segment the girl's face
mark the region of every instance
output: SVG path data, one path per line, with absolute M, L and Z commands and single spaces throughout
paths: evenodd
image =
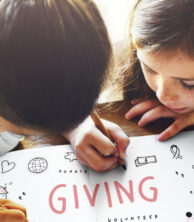
M 137 55 L 140 61 L 143 72 L 148 85 L 152 90 L 156 92 L 156 95 L 160 102 L 176 113 L 186 113 L 194 110 L 194 59 L 192 59 L 185 54 L 179 50 L 162 53 L 150 53 L 143 50 L 137 50 Z

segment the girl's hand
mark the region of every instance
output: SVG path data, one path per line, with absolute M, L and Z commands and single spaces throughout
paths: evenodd
M 108 121 L 102 120 L 105 126 L 109 132 L 113 139 L 117 145 L 115 146 L 105 135 L 101 133 L 101 131 L 96 128 L 91 118 L 89 117 L 81 124 L 75 129 L 69 133 L 62 136 L 69 140 L 79 161 L 83 164 L 95 170 L 100 172 L 104 172 L 110 170 L 114 168 L 118 165 L 118 157 L 125 158 L 126 149 L 129 143 L 129 140 L 126 134 L 122 131 L 120 127 L 115 124 Z
M 22 206 L 15 203 L 9 200 L 5 199 L 0 199 L 0 221 L 5 222 L 28 222 L 27 218 L 26 217 L 26 209 Z
M 134 106 L 125 114 L 125 118 L 129 120 L 138 115 L 142 115 L 142 116 L 138 123 L 139 126 L 143 127 L 150 122 L 160 118 L 173 118 L 175 121 L 164 131 L 160 134 L 158 140 L 163 141 L 175 135 L 183 129 L 189 126 L 190 126 L 194 125 L 194 111 L 188 113 L 182 114 L 178 114 L 174 112 L 162 104 L 158 101 L 152 100 L 143 101 L 137 100 L 135 100 L 131 102 Z

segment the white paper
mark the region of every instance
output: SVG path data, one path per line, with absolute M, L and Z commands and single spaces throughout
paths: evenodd
M 40 222 L 44 221 L 51 222 L 77 221 L 100 222 L 135 222 L 139 221 L 160 222 L 194 222 L 194 131 L 180 133 L 175 137 L 165 142 L 159 142 L 156 135 L 130 138 L 130 143 L 127 153 L 127 170 L 125 171 L 120 167 L 110 172 L 104 173 L 98 173 L 83 166 L 79 163 L 72 151 L 69 145 L 32 149 L 12 152 L 0 157 L 0 198 L 7 198 L 25 206 L 28 214 L 29 222 Z

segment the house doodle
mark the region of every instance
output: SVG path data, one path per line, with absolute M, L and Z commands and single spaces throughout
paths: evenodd
M 7 195 L 8 193 L 6 189 L 7 188 L 5 188 L 1 186 L 0 187 L 0 199 L 7 199 Z

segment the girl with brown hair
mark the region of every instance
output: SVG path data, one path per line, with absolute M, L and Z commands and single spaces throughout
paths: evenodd
M 118 152 L 114 144 L 110 141 L 92 124 L 92 140 L 88 139 L 88 131 L 80 130 L 78 135 L 71 131 L 85 120 L 92 110 L 100 91 L 107 72 L 111 57 L 111 47 L 105 25 L 101 16 L 95 4 L 90 0 L 0 0 L 0 7 L 0 124 L 0 137 L 1 135 L 0 155 L 14 148 L 18 141 L 22 140 L 21 135 L 40 135 L 52 133 L 61 134 L 68 137 L 71 135 L 70 142 L 74 138 L 80 135 L 84 136 L 84 141 L 79 141 L 75 151 L 80 161 L 84 164 L 98 171 L 106 171 L 115 167 L 118 163 Z M 24 208 L 8 200 L 0 200 L 0 221 L 9 222 L 27 222 L 26 213 Z M 118 126 L 117 128 L 111 131 L 115 138 L 126 142 L 119 146 L 125 152 L 128 141 L 127 137 Z M 103 156 L 104 153 L 113 155 L 107 157 Z M 109 123 L 109 128 L 115 125 Z
M 142 127 L 150 122 L 160 118 L 165 118 L 169 117 L 175 120 L 165 131 L 160 134 L 159 138 L 160 142 L 173 136 L 179 132 L 184 128 L 188 126 L 194 125 L 194 10 L 194 0 L 133 0 L 132 3 L 130 17 L 130 30 L 129 67 L 126 73 L 124 86 L 125 96 L 134 106 L 124 115 L 128 120 L 138 115 L 142 115 L 138 123 Z

